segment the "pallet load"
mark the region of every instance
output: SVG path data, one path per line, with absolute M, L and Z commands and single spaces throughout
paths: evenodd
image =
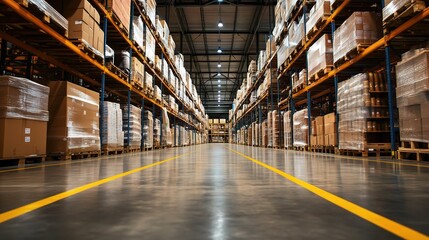
M 354 76 L 346 81 L 339 83 L 338 92 L 338 100 L 337 111 L 339 115 L 338 132 L 339 130 L 339 150 L 345 152 L 349 150 L 360 153 L 364 156 L 368 156 L 369 151 L 374 151 L 378 156 L 382 151 L 390 149 L 389 138 L 389 118 L 387 98 L 387 86 L 382 73 L 363 73 Z
M 266 120 L 265 119 L 262 123 L 262 132 L 261 136 L 262 134 L 262 139 L 261 146 L 263 147 L 267 147 L 268 143 L 268 121 Z
M 110 102 L 105 101 L 103 107 L 103 130 L 101 135 L 102 141 L 102 149 L 106 151 L 113 151 L 118 150 L 123 148 L 124 142 L 124 137 L 122 115 L 123 117 L 122 109 L 120 108 L 120 104 L 116 103 Z
M 334 47 L 333 56 L 335 64 L 339 64 L 343 61 L 347 60 L 355 55 L 356 55 L 372 44 L 378 40 L 383 36 L 381 20 L 376 13 L 366 12 L 354 12 L 334 33 Z
M 155 55 L 156 43 L 155 38 L 149 30 L 147 26 L 146 25 L 145 36 L 145 44 L 144 51 L 145 49 L 145 54 L 149 62 L 153 65 L 155 64 Z
M 280 44 L 278 48 L 277 57 L 277 66 L 279 66 L 281 70 L 285 67 L 284 63 L 285 63 L 291 52 L 289 46 L 289 40 L 288 36 L 285 36 L 283 40 Z
M 305 18 L 309 19 L 308 18 L 306 13 L 306 17 L 302 16 L 300 20 L 297 22 L 294 21 L 290 23 L 288 32 L 289 38 L 289 45 L 290 49 L 289 51 L 294 54 L 292 55 L 294 56 L 304 44 L 305 36 L 305 29 L 304 31 L 305 25 Z
M 275 109 L 272 113 L 272 123 L 273 139 L 273 143 L 272 143 L 274 148 L 277 148 L 282 146 L 280 135 L 280 128 L 282 123 L 281 120 L 279 112 L 276 110 Z
M 139 5 L 143 7 L 146 13 L 149 18 L 150 22 L 155 26 L 156 20 L 156 1 L 154 0 L 138 0 Z
M 314 120 L 312 120 L 311 136 L 311 140 L 310 140 L 312 148 L 313 147 L 318 147 L 325 146 L 325 131 L 324 116 L 317 116 Z
M 293 118 L 293 146 L 296 147 L 300 148 L 304 148 L 308 146 L 308 137 L 309 139 L 308 132 L 308 113 L 307 109 L 303 109 L 294 113 Z
M 137 107 L 133 105 L 130 105 L 129 120 L 128 117 L 128 108 L 127 104 L 122 106 L 123 118 L 123 128 L 125 137 L 124 138 L 124 142 L 125 146 L 127 146 L 132 149 L 137 149 L 141 147 L 141 138 L 142 140 L 141 131 L 141 108 Z M 128 138 L 129 135 L 129 140 Z
M 284 147 L 288 149 L 292 147 L 292 134 L 291 117 L 291 113 L 290 111 L 286 111 L 283 115 L 284 133 Z
M 383 24 L 387 24 L 394 21 L 396 18 L 405 17 L 411 15 L 412 13 L 416 13 L 424 10 L 429 2 L 429 1 L 425 0 L 385 0 L 385 7 L 384 7 L 382 12 L 383 18 Z
M 268 141 L 267 146 L 269 147 L 273 147 L 273 111 L 269 111 L 268 113 L 267 124 L 267 135 Z
M 99 95 L 98 93 L 72 83 L 64 81 L 51 81 L 49 84 L 50 89 L 49 100 L 49 108 L 50 114 L 48 127 L 47 148 L 48 155 L 56 156 L 67 159 L 70 159 L 72 155 L 78 155 L 90 153 L 99 154 L 100 148 L 99 117 Z
M 159 119 L 155 118 L 154 122 L 153 133 L 153 145 L 155 148 L 159 148 L 161 145 L 161 121 Z
M 292 74 L 292 92 L 295 93 L 307 86 L 307 73 L 306 69 L 304 69 L 300 71 L 299 74 L 297 73 Z
M 321 37 L 309 48 L 307 57 L 308 61 L 308 73 L 309 83 L 315 81 L 322 76 L 327 73 L 332 69 L 333 65 L 333 47 L 331 39 L 331 35 L 325 34 Z
M 144 48 L 144 24 L 142 18 L 142 16 L 134 16 L 133 21 L 133 26 L 132 39 L 136 44 L 137 42 L 137 47 L 141 49 L 142 51 Z
M 423 48 L 410 51 L 402 55 L 402 60 L 397 64 L 396 69 L 397 89 L 396 87 L 397 104 L 399 111 L 399 123 L 401 146 L 399 149 L 399 156 L 401 159 L 413 157 L 417 160 L 423 160 L 426 155 L 426 161 L 429 154 L 429 67 L 429 48 Z M 416 156 L 408 156 L 413 153 Z
M 103 5 L 107 6 L 108 10 L 113 12 L 113 15 L 119 20 L 121 29 L 122 29 L 127 33 L 129 32 L 130 20 L 131 0 L 103 0 Z
M 144 76 L 145 72 L 144 70 L 144 66 L 141 61 L 137 58 L 136 57 L 132 57 L 131 64 L 131 81 L 132 85 L 133 85 L 139 89 L 143 89 L 144 83 Z
M 153 116 L 151 111 L 146 110 L 144 111 L 143 128 L 143 134 L 142 138 L 143 144 L 143 148 L 152 148 L 153 146 L 153 130 L 154 126 L 153 121 Z
M 252 146 L 253 142 L 253 123 L 249 126 L 248 130 L 247 139 L 247 145 Z
M 46 153 L 47 123 L 49 118 L 48 105 L 49 88 L 36 83 L 28 79 L 9 76 L 0 76 L 0 159 L 23 158 L 34 156 L 40 156 L 44 157 Z
M 173 142 L 173 138 L 170 126 L 170 121 L 169 119 L 167 110 L 164 108 L 162 110 L 162 146 L 172 146 Z
M 154 89 L 153 82 L 153 76 L 151 75 L 147 72 L 145 72 L 144 83 L 144 91 L 146 91 L 148 93 L 153 93 Z
M 330 15 L 331 14 L 331 10 L 330 1 L 322 0 L 316 0 L 316 1 L 315 5 L 311 8 L 309 15 L 308 21 L 306 23 L 306 33 L 307 37 L 311 37 L 317 30 L 327 19 Z

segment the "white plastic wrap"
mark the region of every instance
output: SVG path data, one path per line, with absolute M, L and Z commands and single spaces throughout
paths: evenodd
M 162 100 L 162 95 L 161 90 L 156 84 L 154 87 L 154 95 L 155 99 L 161 102 Z
M 290 37 L 286 36 L 281 43 L 278 50 L 277 55 L 277 64 L 278 66 L 282 66 L 283 64 L 289 56 L 290 55 L 289 38 Z
M 133 23 L 133 33 L 132 38 L 143 50 L 144 46 L 144 25 L 141 16 L 134 16 Z
M 327 18 L 331 13 L 331 9 L 330 2 L 325 0 L 317 0 L 315 5 L 312 7 L 310 11 L 308 20 L 306 24 L 306 34 L 307 34 L 311 31 L 313 27 L 315 27 L 317 23 L 322 21 L 322 19 Z
M 385 21 L 393 15 L 403 8 L 406 8 L 410 3 L 414 3 L 417 1 L 407 0 L 391 0 L 389 1 L 385 1 L 385 7 L 384 7 L 382 12 L 383 16 L 383 21 Z M 424 9 L 425 4 L 421 5 L 421 2 L 418 6 Z
M 308 144 L 308 137 L 309 139 L 308 132 L 308 113 L 307 109 L 302 109 L 304 110 L 297 111 L 293 116 L 293 146 L 301 147 L 309 145 Z
M 362 47 L 366 47 L 380 39 L 383 35 L 382 30 L 382 24 L 380 19 L 377 14 L 369 12 L 354 12 L 334 33 L 334 49 L 333 53 L 334 63 L 336 63 L 354 49 L 360 46 Z
M 292 112 L 288 111 L 283 114 L 284 132 L 284 146 L 287 148 L 292 147 L 292 132 L 291 117 L 291 113 Z
M 47 122 L 49 119 L 48 104 L 49 88 L 27 79 L 3 75 L 5 76 L 0 76 L 0 118 L 28 119 Z
M 331 35 L 325 34 L 320 38 L 309 48 L 307 56 L 308 62 L 308 74 L 309 78 L 310 78 L 322 70 L 333 65 L 333 50 L 332 46 Z
M 103 107 L 104 114 L 103 115 L 103 125 L 102 138 L 103 148 L 115 148 L 123 146 L 124 142 L 124 137 L 122 115 L 122 111 L 120 105 L 121 104 L 110 102 L 105 101 Z
M 155 39 L 151 32 L 149 30 L 147 26 L 146 25 L 145 38 L 146 42 L 145 43 L 145 53 L 148 60 L 154 63 L 155 61 L 155 51 L 156 45 Z
M 66 19 L 57 11 L 49 4 L 46 1 L 42 0 L 28 0 L 28 2 L 34 5 L 42 12 L 47 15 L 53 20 L 60 25 L 63 29 L 68 30 L 68 20 Z
M 282 122 L 280 116 L 280 115 L 277 110 L 273 110 L 275 111 L 272 111 L 272 138 L 273 138 L 272 142 L 272 146 L 275 147 L 279 147 L 282 145 L 280 137 L 280 129 Z
M 302 18 L 296 23 L 294 20 L 289 26 L 289 33 L 288 31 L 289 39 L 289 43 L 290 51 L 293 51 L 297 46 L 302 45 L 305 35 L 305 26 L 304 17 L 300 17 Z M 306 14 L 305 16 L 308 18 Z
M 127 104 L 122 106 L 123 118 L 124 142 L 126 144 L 128 140 L 128 134 L 129 136 L 129 147 L 139 147 L 141 146 L 142 134 L 141 136 L 142 131 L 141 120 L 141 109 L 138 107 L 131 105 L 130 106 L 130 117 L 128 122 L 128 108 Z M 129 134 L 128 131 L 128 125 L 129 127 Z
M 160 147 L 161 145 L 161 121 L 159 119 L 155 118 L 154 120 L 153 135 L 153 143 L 154 147 Z
M 148 148 L 154 147 L 153 146 L 153 139 L 154 135 L 153 130 L 154 129 L 153 116 L 151 111 L 146 110 L 145 112 L 144 110 L 143 129 L 143 147 Z

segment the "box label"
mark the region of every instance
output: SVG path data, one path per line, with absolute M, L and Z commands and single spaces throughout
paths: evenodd
M 25 128 L 25 134 L 30 134 L 31 132 L 31 128 Z
M 26 138 L 25 136 L 25 142 L 28 143 L 29 143 L 31 139 L 28 135 Z

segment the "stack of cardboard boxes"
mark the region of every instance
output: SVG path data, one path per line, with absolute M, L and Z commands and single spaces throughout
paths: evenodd
M 308 137 L 309 139 L 308 130 L 308 118 L 307 109 L 303 109 L 294 113 L 293 118 L 293 146 L 296 147 L 301 147 L 308 146 Z
M 324 140 L 323 145 L 326 146 L 336 146 L 337 144 L 337 131 L 336 118 L 335 113 L 331 113 L 324 116 Z
M 313 121 L 312 119 L 311 137 L 310 141 L 312 146 L 324 146 L 325 144 L 325 140 L 324 121 L 324 117 L 322 116 L 317 116 Z
M 50 90 L 49 99 L 49 107 L 50 115 L 48 127 L 47 149 L 48 153 L 69 154 L 85 152 L 100 151 L 99 116 L 99 95 L 98 93 L 72 83 L 64 81 L 53 81 L 49 83 Z
M 283 116 L 284 130 L 284 144 L 285 148 L 289 148 L 292 147 L 292 133 L 291 116 L 291 111 L 286 111 Z
M 104 0 L 107 1 L 107 9 L 112 11 L 115 16 L 116 14 L 116 16 L 122 24 L 124 28 L 127 32 L 129 32 L 130 20 L 131 0 Z
M 101 135 L 102 139 L 102 149 L 115 149 L 123 146 L 124 142 L 124 136 L 122 118 L 123 113 L 121 107 L 120 109 L 120 104 L 106 101 L 103 106 L 103 130 Z
M 144 84 L 144 77 L 145 73 L 144 70 L 144 66 L 141 61 L 137 58 L 136 57 L 132 57 L 131 66 L 131 72 L 132 72 L 131 76 L 132 76 L 131 80 L 132 84 L 138 87 L 143 88 Z
M 124 138 L 124 142 L 125 146 L 131 147 L 134 148 L 139 148 L 141 145 L 141 138 L 142 140 L 141 131 L 141 110 L 140 108 L 133 105 L 130 105 L 130 109 L 129 116 L 128 115 L 128 105 L 124 105 L 122 106 L 123 112 L 123 128 L 125 137 Z M 129 140 L 128 138 L 129 135 Z
M 149 148 L 153 147 L 153 116 L 151 111 L 146 110 L 144 111 L 143 128 L 143 137 L 142 135 L 143 141 L 143 147 L 145 148 Z
M 316 26 L 316 24 L 320 22 L 331 14 L 331 9 L 330 2 L 325 0 L 317 0 L 315 5 L 311 8 L 308 21 L 307 20 L 306 27 L 306 34 L 307 36 L 311 30 L 312 32 L 312 28 Z
M 48 105 L 49 88 L 38 84 L 27 79 L 8 76 L 0 76 L 0 159 L 34 156 L 41 156 L 46 154 L 47 124 L 49 118 Z
M 310 79 L 320 71 L 328 68 L 333 66 L 333 47 L 331 39 L 331 35 L 325 34 L 320 38 L 309 48 L 307 57 L 308 61 L 308 75 Z

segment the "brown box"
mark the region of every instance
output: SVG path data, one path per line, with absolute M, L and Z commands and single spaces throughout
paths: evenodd
M 317 137 L 317 141 L 319 146 L 324 146 L 325 144 L 325 138 L 324 140 L 325 135 L 318 135 Z
M 51 92 L 49 96 L 49 102 L 50 120 L 48 126 L 48 138 L 47 153 L 69 153 L 89 151 L 96 151 L 100 150 L 99 121 L 99 94 L 90 90 L 69 82 L 61 81 L 54 81 L 49 84 L 51 88 Z
M 324 130 L 324 134 L 326 135 L 331 134 L 335 134 L 336 130 L 336 123 L 326 123 L 325 121 Z
M 311 135 L 313 136 L 317 136 L 318 134 L 318 130 L 316 124 L 316 120 L 312 120 L 311 123 Z
M 314 146 L 318 146 L 319 145 L 318 142 L 318 137 L 316 136 L 312 136 L 314 135 L 310 136 L 311 145 Z
M 422 129 L 421 127 L 422 131 L 423 132 L 429 132 L 429 118 L 422 118 L 421 123 Z
M 41 121 L 22 119 L 0 119 L 0 159 L 8 158 L 23 157 L 33 156 L 38 155 L 42 155 L 46 154 L 47 122 Z
M 325 139 L 325 145 L 330 146 L 335 146 L 337 141 L 336 140 L 336 134 L 327 134 L 329 135 L 324 135 L 326 136 Z
M 424 102 L 421 104 L 420 105 L 421 118 L 429 118 L 429 102 Z M 426 123 L 429 124 L 429 122 Z
M 335 113 L 329 113 L 331 114 L 326 114 L 324 117 L 324 123 L 335 123 L 336 121 Z

